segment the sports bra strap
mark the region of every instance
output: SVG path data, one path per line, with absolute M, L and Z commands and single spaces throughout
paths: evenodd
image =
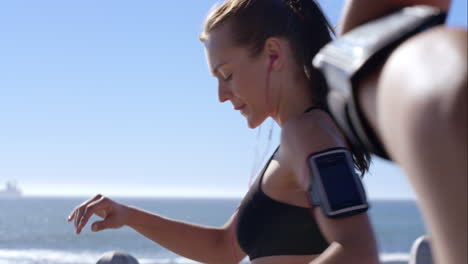
M 315 110 L 319 110 L 327 112 L 326 109 L 323 108 L 318 106 L 311 106 L 307 108 L 304 112 L 305 113 Z

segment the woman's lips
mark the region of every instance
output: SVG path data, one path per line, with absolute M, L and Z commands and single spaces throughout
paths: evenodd
M 241 110 L 245 107 L 245 103 L 244 105 L 236 106 L 233 108 L 236 110 Z

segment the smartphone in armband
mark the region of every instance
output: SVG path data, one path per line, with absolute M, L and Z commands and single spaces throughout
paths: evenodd
M 358 174 L 355 172 L 352 157 L 350 151 L 344 148 L 333 148 L 321 152 L 315 153 L 310 155 L 307 160 L 310 170 L 310 186 L 308 195 L 313 204 L 320 205 L 324 213 L 328 217 L 339 217 L 351 215 L 366 211 L 369 207 L 362 182 Z

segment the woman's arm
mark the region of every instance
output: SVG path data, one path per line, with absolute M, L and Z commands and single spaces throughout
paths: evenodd
M 129 207 L 129 218 L 127 225 L 146 237 L 152 240 L 162 246 L 178 254 L 196 261 L 213 264 L 238 263 L 245 255 L 237 244 L 234 227 L 236 214 L 234 215 L 224 227 L 218 228 L 209 227 L 187 223 L 166 218 L 133 207 Z
M 345 5 L 340 24 L 341 26 L 341 35 L 360 25 L 376 18 L 386 15 L 392 11 L 406 6 L 419 5 L 428 5 L 437 7 L 443 10 L 448 10 L 450 5 L 451 0 L 377 0 L 348 0 Z
M 225 226 L 219 228 L 207 227 L 183 222 L 170 219 L 133 207 L 120 204 L 104 196 L 99 195 L 77 207 L 69 217 L 69 221 L 75 220 L 76 233 L 80 233 L 82 229 L 86 224 L 90 217 L 95 214 L 105 219 L 98 221 L 92 224 L 92 229 L 94 232 L 110 228 L 117 228 L 126 225 L 132 228 L 144 236 L 150 239 L 164 247 L 182 256 L 204 263 L 237 263 L 245 255 L 237 244 L 234 231 L 236 214 L 232 217 Z
M 322 233 L 331 244 L 319 257 L 309 264 L 348 263 L 373 264 L 378 264 L 379 262 L 376 243 L 371 225 L 367 213 L 361 213 L 356 215 L 334 219 L 326 217 L 319 206 L 314 209 L 314 215 Z
M 362 213 L 351 216 L 336 218 L 329 218 L 325 216 L 320 207 L 314 207 L 313 214 L 315 219 L 323 235 L 330 245 L 320 256 L 312 261 L 311 264 L 342 263 L 379 264 L 377 247 L 370 221 L 366 213 Z M 330 117 L 324 113 L 315 113 L 315 116 L 304 117 L 294 122 L 289 122 L 283 127 L 281 151 L 291 165 L 297 186 L 304 192 L 308 192 L 309 180 L 310 176 L 306 158 L 312 153 L 325 150 L 334 147 L 346 147 L 346 144 Z

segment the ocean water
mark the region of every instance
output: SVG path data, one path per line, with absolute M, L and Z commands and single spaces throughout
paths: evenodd
M 0 264 L 80 264 L 95 263 L 104 252 L 115 250 L 128 252 L 137 257 L 142 264 L 196 263 L 170 252 L 138 234 L 130 228 L 126 227 L 116 230 L 107 230 L 95 233 L 91 232 L 88 225 L 81 235 L 75 235 L 73 225 L 65 220 L 73 208 L 85 199 L 75 198 L 24 198 L 15 200 L 0 200 Z M 407 259 L 412 242 L 418 237 L 426 233 L 416 203 L 412 201 L 373 201 L 370 214 L 378 240 L 381 260 Z M 210 226 L 220 226 L 224 224 L 237 207 L 241 200 L 235 199 L 161 199 L 157 198 L 143 199 L 117 199 L 117 201 L 136 206 L 172 218 Z M 92 217 L 91 222 L 98 219 Z

